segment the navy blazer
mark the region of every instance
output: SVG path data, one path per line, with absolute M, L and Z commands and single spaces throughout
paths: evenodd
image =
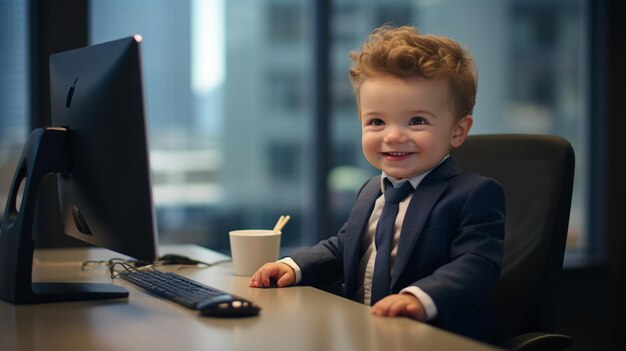
M 499 277 L 502 256 L 505 225 L 505 199 L 502 187 L 494 180 L 474 174 L 462 173 L 454 159 L 450 156 L 425 177 L 418 186 L 409 203 L 401 231 L 396 258 L 391 277 L 391 292 L 396 293 L 408 286 L 417 286 L 429 295 L 437 306 L 438 314 L 431 324 L 470 337 L 483 340 L 491 340 L 494 325 L 493 314 L 487 300 L 488 293 Z M 379 175 L 365 183 L 359 191 L 347 221 L 337 235 L 321 242 L 309 249 L 290 255 L 302 270 L 301 284 L 320 287 L 337 280 L 344 280 L 343 296 L 354 299 L 358 288 L 357 275 L 361 244 L 376 199 L 382 195 Z

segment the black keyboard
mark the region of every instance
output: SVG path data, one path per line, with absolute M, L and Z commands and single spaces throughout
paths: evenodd
M 191 309 L 197 309 L 198 304 L 210 298 L 221 296 L 231 296 L 232 294 L 202 284 L 193 280 L 172 272 L 164 272 L 153 270 L 145 270 L 143 271 L 126 271 L 119 274 L 121 278 L 148 291 Z

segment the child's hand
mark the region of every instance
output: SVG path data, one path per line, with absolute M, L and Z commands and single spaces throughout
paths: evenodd
M 424 321 L 426 318 L 425 310 L 422 304 L 416 297 L 411 294 L 406 293 L 404 294 L 395 294 L 387 296 L 376 303 L 371 309 L 371 313 L 376 315 L 389 317 L 404 316 L 420 321 Z
M 277 287 L 283 287 L 293 285 L 296 279 L 296 275 L 293 269 L 288 264 L 277 262 L 272 262 L 264 265 L 256 272 L 252 276 L 249 282 L 249 287 L 272 287 L 274 282 Z

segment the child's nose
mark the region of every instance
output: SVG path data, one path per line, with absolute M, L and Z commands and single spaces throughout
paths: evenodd
M 409 140 L 403 128 L 399 127 L 392 126 L 387 128 L 387 132 L 385 135 L 384 142 L 387 143 L 403 143 Z

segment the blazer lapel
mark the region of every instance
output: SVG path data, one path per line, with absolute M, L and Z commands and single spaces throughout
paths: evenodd
M 380 184 L 380 176 L 376 176 L 371 179 L 363 186 L 351 211 L 345 228 L 346 232 L 344 243 L 344 268 L 345 290 L 345 296 L 351 299 L 356 292 L 356 273 L 359 260 L 361 255 L 360 250 L 363 234 L 374 206 L 376 199 L 382 195 Z
M 448 179 L 459 174 L 460 170 L 453 158 L 449 157 L 422 180 L 412 197 L 408 207 L 406 213 L 403 223 L 394 266 L 392 270 L 391 283 L 392 288 L 396 284 L 412 253 L 415 245 L 434 206 L 448 186 L 447 178 Z

